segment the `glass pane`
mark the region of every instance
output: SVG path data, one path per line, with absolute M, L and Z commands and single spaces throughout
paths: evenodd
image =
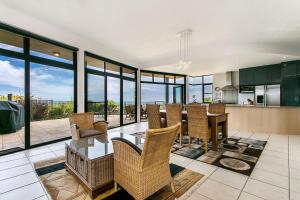
M 189 84 L 202 84 L 203 82 L 203 77 L 201 76 L 197 76 L 199 77 L 189 77 Z
M 0 30 L 0 48 L 12 51 L 21 52 L 23 52 L 23 37 L 17 34 L 1 29 Z
M 208 85 L 204 85 L 204 93 L 212 93 L 212 85 L 210 84 Z
M 172 75 L 165 75 L 166 83 L 174 83 L 174 78 L 176 78 Z
M 202 85 L 189 85 L 189 103 L 202 103 L 203 100 Z
M 109 123 L 109 127 L 115 127 L 120 126 L 120 79 L 118 78 L 111 77 L 107 77 L 107 119 Z
M 162 74 L 154 74 L 154 82 L 157 82 L 164 83 L 164 75 Z
M 207 76 L 203 76 L 204 79 L 204 83 L 212 83 L 213 81 L 213 76 L 211 75 Z
M 184 84 L 184 77 L 180 76 L 176 76 L 176 83 L 179 84 Z
M 91 69 L 104 72 L 104 62 L 101 60 L 87 56 L 85 56 L 86 66 L 89 69 Z
M 204 94 L 204 103 L 211 103 L 212 101 L 212 94 Z
M 88 74 L 87 77 L 88 80 L 87 85 L 88 100 L 87 101 L 88 105 L 87 106 L 88 112 L 94 112 L 94 120 L 97 121 L 104 120 L 105 118 L 105 92 L 104 90 L 105 86 L 105 80 L 104 76 L 101 76 L 92 74 Z
M 24 128 L 25 124 L 24 120 L 25 116 L 24 105 L 25 105 L 24 90 L 24 61 L 18 59 L 2 56 L 0 56 L 0 120 L 0 138 L 0 151 L 8 149 L 17 148 L 24 148 Z
M 119 76 L 120 72 L 120 67 L 116 65 L 106 62 L 106 72 L 113 73 L 114 74 L 118 74 Z
M 123 123 L 126 124 L 130 123 L 135 122 L 136 115 L 135 110 L 136 110 L 135 99 L 135 92 L 136 82 L 133 81 L 123 80 L 123 103 L 124 101 L 123 110 Z
M 150 73 L 142 72 L 141 75 L 141 81 L 145 81 L 152 82 L 152 73 Z
M 182 90 L 182 86 L 174 85 L 169 85 L 167 86 L 169 90 L 169 92 L 168 90 L 169 96 L 168 103 L 182 103 L 182 94 L 183 96 Z
M 135 78 L 135 74 L 136 70 L 126 68 L 122 68 L 123 72 L 123 76 L 133 78 Z
M 70 130 L 68 117 L 73 113 L 74 99 L 74 71 L 35 63 L 30 63 L 30 73 L 31 109 L 30 138 L 31 144 L 37 144 L 70 136 Z
M 73 62 L 73 51 L 55 45 L 31 38 L 30 41 L 30 55 L 31 55 L 44 58 L 53 60 L 70 64 L 74 63 Z
M 141 103 L 144 107 L 147 104 L 159 104 L 164 106 L 161 106 L 161 109 L 163 109 L 165 104 L 166 98 L 166 85 L 162 84 L 156 84 L 142 83 L 141 86 Z

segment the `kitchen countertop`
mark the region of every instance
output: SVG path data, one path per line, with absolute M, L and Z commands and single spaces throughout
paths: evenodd
M 270 106 L 256 105 L 239 104 L 226 104 L 226 107 L 242 107 L 249 108 L 247 107 L 252 108 L 279 108 L 284 106 Z

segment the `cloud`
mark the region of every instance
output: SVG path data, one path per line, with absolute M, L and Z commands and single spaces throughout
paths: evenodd
M 24 68 L 18 68 L 12 65 L 11 64 L 9 61 L 6 61 L 0 60 L 0 74 L 1 76 L 0 81 L 0 85 L 5 85 L 14 87 L 23 88 L 24 86 Z

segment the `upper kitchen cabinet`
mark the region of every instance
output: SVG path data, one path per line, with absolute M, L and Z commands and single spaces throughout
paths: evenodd
M 282 63 L 282 76 L 285 77 L 300 75 L 300 61 L 292 61 L 288 62 Z
M 278 63 L 273 65 L 261 66 L 257 67 L 241 69 L 239 70 L 240 76 L 240 84 L 241 86 L 250 85 L 261 85 L 276 84 L 280 84 L 281 80 L 281 67 Z

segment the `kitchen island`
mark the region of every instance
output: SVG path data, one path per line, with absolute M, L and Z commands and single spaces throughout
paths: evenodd
M 229 130 L 237 130 L 247 132 L 265 133 L 274 134 L 300 134 L 300 107 L 289 107 L 271 106 L 249 105 L 232 104 L 228 104 L 226 107 L 226 113 L 229 113 L 228 118 L 228 122 Z

